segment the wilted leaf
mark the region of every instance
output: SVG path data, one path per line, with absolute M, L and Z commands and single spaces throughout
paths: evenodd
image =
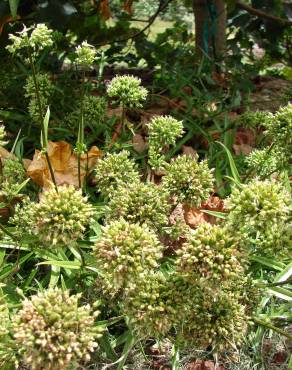
M 132 141 L 134 150 L 139 153 L 141 153 L 145 151 L 148 147 L 148 146 L 143 137 L 141 134 L 135 134 L 133 137 Z
M 132 7 L 134 0 L 125 0 L 124 5 L 123 3 L 123 8 L 127 13 L 131 15 L 133 12 Z
M 48 150 L 47 152 L 53 169 L 57 185 L 61 185 L 64 184 L 78 186 L 78 162 L 76 153 L 73 152 L 70 144 L 64 141 L 56 142 L 48 141 Z M 32 178 L 33 181 L 43 188 L 49 188 L 51 181 L 51 179 L 46 158 L 40 151 L 36 150 L 32 161 L 27 168 L 27 175 Z M 81 180 L 83 184 L 86 173 L 90 173 L 93 169 L 98 159 L 103 153 L 95 146 L 90 149 L 88 153 L 81 155 Z
M 101 0 L 100 5 L 100 11 L 102 15 L 102 17 L 106 20 L 110 18 L 111 17 L 111 13 L 109 5 L 109 0 Z

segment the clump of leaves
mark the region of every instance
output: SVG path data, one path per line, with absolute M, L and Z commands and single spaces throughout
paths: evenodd
M 213 189 L 213 179 L 212 170 L 210 170 L 206 160 L 198 162 L 198 156 L 193 157 L 185 155 L 181 155 L 171 161 L 170 163 L 165 165 L 166 173 L 162 180 L 163 187 L 168 190 L 171 195 L 176 198 L 178 202 L 185 203 L 188 205 L 199 207 L 203 201 L 208 199 Z
M 57 288 L 44 291 L 23 300 L 21 310 L 13 317 L 13 335 L 15 339 L 19 354 L 24 363 L 34 369 L 60 370 L 70 368 L 72 365 L 77 366 L 81 363 L 88 362 L 91 357 L 91 353 L 95 351 L 98 345 L 96 341 L 101 335 L 101 328 L 94 325 L 95 317 L 100 313 L 97 311 L 93 311 L 89 305 L 83 306 L 79 305 L 80 294 L 70 296 L 68 291 L 63 291 Z
M 72 245 L 78 238 L 82 238 L 93 214 L 93 206 L 87 202 L 87 198 L 83 197 L 81 191 L 76 189 L 72 186 L 60 186 L 57 193 L 54 187 L 48 190 L 43 194 L 39 203 L 28 201 L 23 206 L 17 205 L 14 217 L 11 222 L 16 225 L 18 233 L 31 236 L 33 237 L 33 242 L 37 241 L 40 247 L 57 247 L 61 246 Z

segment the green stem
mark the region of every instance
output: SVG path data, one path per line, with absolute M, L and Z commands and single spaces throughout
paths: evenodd
M 122 103 L 122 112 L 121 121 L 122 127 L 122 131 L 125 132 L 125 105 L 123 101 Z
M 42 137 L 45 138 L 45 131 L 43 119 L 44 119 L 43 108 L 41 102 L 39 86 L 36 75 L 36 72 L 31 53 L 29 50 L 28 55 L 30 64 L 34 83 L 37 102 L 38 106 L 41 129 Z M 49 157 L 47 153 L 47 147 L 45 147 L 45 156 L 48 164 L 50 175 L 56 191 L 58 194 L 58 190 L 53 170 Z
M 278 333 L 286 337 L 291 340 L 292 340 L 292 335 L 281 329 L 275 326 L 268 322 L 266 322 L 257 318 L 253 318 L 253 321 L 260 325 L 261 325 Z
M 78 167 L 78 178 L 79 188 L 83 187 L 82 186 L 81 175 L 81 151 L 83 150 L 84 142 L 84 107 L 85 87 L 85 72 L 83 69 L 82 78 L 82 82 L 81 99 L 81 103 L 80 116 L 81 114 L 78 131 L 77 147 L 78 153 L 77 151 Z
M 17 241 L 17 238 L 0 223 L 0 229 L 13 240 L 16 241 Z

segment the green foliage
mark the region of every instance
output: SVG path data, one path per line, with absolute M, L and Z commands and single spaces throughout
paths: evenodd
M 154 169 L 160 169 L 164 168 L 165 162 L 165 157 L 164 153 L 169 145 L 174 145 L 177 139 L 181 137 L 183 133 L 183 126 L 182 122 L 177 120 L 170 116 L 155 116 L 148 125 L 149 149 L 149 154 L 148 152 L 150 166 Z
M 126 187 L 131 183 L 139 182 L 139 174 L 136 166 L 133 160 L 129 158 L 130 153 L 125 150 L 118 153 L 108 154 L 103 158 L 99 160 L 96 166 L 95 171 L 95 178 L 97 185 L 99 191 L 104 195 L 111 196 L 116 189 Z
M 39 203 L 28 201 L 23 206 L 17 205 L 15 215 L 12 221 L 16 226 L 19 235 L 30 235 L 34 237 L 32 242 L 34 246 L 52 248 L 65 246 L 74 244 L 78 238 L 82 238 L 88 224 L 93 215 L 93 206 L 87 202 L 87 198 L 83 197 L 81 191 L 75 190 L 73 186 L 60 186 L 57 193 L 54 188 L 49 189 L 43 194 Z
M 5 141 L 5 139 L 6 134 L 4 126 L 0 125 L 0 146 L 4 146 L 9 142 Z
M 96 56 L 97 50 L 91 45 L 85 41 L 81 43 L 83 44 L 77 46 L 75 50 L 76 57 L 75 61 L 77 65 L 83 68 L 88 68 L 92 66 L 96 58 Z
M 208 166 L 207 161 L 198 162 L 198 156 L 193 157 L 185 155 L 181 155 L 174 159 L 168 164 L 165 165 L 166 172 L 166 176 L 164 176 L 162 181 L 163 187 L 169 191 L 172 196 L 176 197 L 177 201 L 191 205 L 200 206 L 202 202 L 208 199 L 213 189 L 213 176 L 211 171 Z
M 267 123 L 272 121 L 273 115 L 272 113 L 265 111 L 247 111 L 240 115 L 240 116 L 238 120 L 238 124 L 244 127 L 253 129 L 257 129 L 265 126 Z
M 289 194 L 283 186 L 275 181 L 264 181 L 254 180 L 249 183 L 232 189 L 232 193 L 226 204 L 229 211 L 228 220 L 229 227 L 241 235 L 242 241 L 242 245 L 245 249 L 262 254 L 274 255 L 275 254 L 287 256 L 290 236 L 288 221 L 289 213 L 291 206 L 291 198 Z
M 2 181 L 6 181 L 10 184 L 13 185 L 14 183 L 18 184 L 22 183 L 25 179 L 26 177 L 25 170 L 22 163 L 17 159 L 11 158 L 7 158 L 4 163 L 2 174 Z
M 128 75 L 123 76 L 117 76 L 113 78 L 110 82 L 107 87 L 107 92 L 110 97 L 115 97 L 119 101 L 125 106 L 130 107 L 143 107 L 141 102 L 145 101 L 148 93 L 147 89 L 141 86 L 141 79 Z
M 50 289 L 32 296 L 28 299 L 23 300 L 22 307 L 13 319 L 13 333 L 18 349 L 19 354 L 24 363 L 34 369 L 42 368 L 45 369 L 68 369 L 74 364 L 75 368 L 80 362 L 89 362 L 92 352 L 96 351 L 97 344 L 96 340 L 100 335 L 100 329 L 94 325 L 95 317 L 99 314 L 98 310 L 94 312 L 89 305 L 79 306 L 80 294 L 70 296 L 68 291 L 63 291 L 60 289 Z

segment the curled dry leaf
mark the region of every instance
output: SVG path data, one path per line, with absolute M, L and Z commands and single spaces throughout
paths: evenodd
M 146 143 L 146 142 L 141 134 L 135 134 L 133 137 L 132 142 L 134 150 L 138 153 L 141 153 L 145 151 L 148 147 L 148 143 Z
M 189 363 L 186 368 L 188 370 L 226 370 L 226 369 L 223 365 L 215 366 L 215 364 L 213 361 L 209 360 L 196 360 L 196 361 Z
M 54 173 L 57 185 L 64 185 L 62 184 L 72 185 L 78 187 L 78 162 L 76 153 L 74 153 L 70 144 L 64 141 L 55 142 L 49 141 L 48 146 L 48 154 Z M 37 184 L 45 189 L 49 187 L 51 183 L 51 179 L 47 162 L 45 156 L 38 150 L 36 150 L 32 161 L 27 168 L 27 174 Z M 101 157 L 102 153 L 96 146 L 93 146 L 88 153 L 81 155 L 81 180 L 83 184 L 86 175 L 92 171 L 99 157 Z
M 198 227 L 201 223 L 206 222 L 213 224 L 217 224 L 217 217 L 204 213 L 203 210 L 207 210 L 219 212 L 224 212 L 224 201 L 220 198 L 216 196 L 211 196 L 208 200 L 202 204 L 200 208 L 190 207 L 186 205 L 183 206 L 185 222 L 192 228 Z

